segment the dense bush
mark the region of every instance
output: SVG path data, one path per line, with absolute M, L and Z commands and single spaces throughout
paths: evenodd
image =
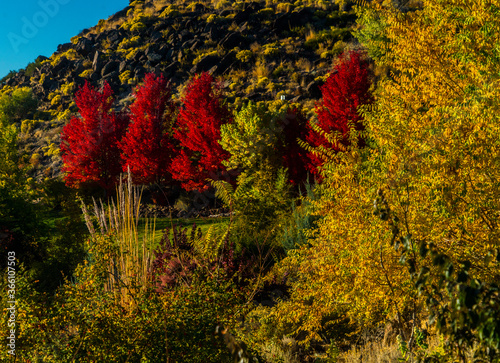
M 24 318 L 18 320 L 18 330 L 16 344 L 16 354 L 19 359 L 42 359 L 53 362 L 76 360 L 89 362 L 98 361 L 114 362 L 133 361 L 160 362 L 168 358 L 174 361 L 199 362 L 200 358 L 207 361 L 231 362 L 232 358 L 223 341 L 215 333 L 217 325 L 235 325 L 237 305 L 244 303 L 244 294 L 231 279 L 222 278 L 223 274 L 201 274 L 197 272 L 190 274 L 189 279 L 158 293 L 152 286 L 135 285 L 132 280 L 109 290 L 109 263 L 117 253 L 116 240 L 111 236 L 96 236 L 87 243 L 88 259 L 78 267 L 72 279 L 65 282 L 53 296 L 33 290 L 33 283 L 21 269 L 18 274 L 17 284 L 18 316 Z M 1 357 L 6 359 L 7 353 L 3 349 Z M 6 330 L 1 330 L 3 339 Z
M 263 104 L 255 104 L 250 102 L 235 113 L 234 122 L 221 126 L 221 137 L 220 144 L 230 155 L 227 161 L 222 161 L 227 168 L 239 170 L 241 174 L 238 178 L 239 183 L 245 183 L 245 179 L 261 168 L 263 164 L 267 164 L 277 170 L 282 167 L 287 168 L 289 180 L 294 184 L 299 185 L 306 180 L 306 157 L 305 150 L 298 145 L 298 138 L 305 135 L 307 123 L 304 117 L 297 109 L 289 108 L 285 111 L 276 110 Z

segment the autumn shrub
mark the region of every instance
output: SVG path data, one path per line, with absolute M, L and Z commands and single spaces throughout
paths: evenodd
M 438 267 L 433 262 L 427 282 L 441 287 L 440 293 L 443 297 L 435 307 L 443 313 L 441 322 L 436 315 L 438 326 L 445 327 L 446 334 L 456 343 L 455 352 L 460 360 L 464 360 L 460 344 L 472 344 L 476 339 L 485 350 L 494 351 L 489 345 L 495 341 L 496 329 L 481 319 L 491 313 L 482 300 L 496 287 L 498 276 L 498 265 L 492 262 L 491 251 L 498 247 L 492 242 L 498 233 L 496 223 L 491 224 L 492 218 L 499 211 L 497 177 L 499 156 L 498 139 L 498 91 L 487 86 L 498 78 L 499 63 L 493 55 L 492 43 L 498 34 L 496 10 L 485 3 L 473 11 L 469 2 L 453 5 L 441 0 L 436 3 L 424 1 L 419 6 L 419 11 L 408 11 L 378 6 L 371 8 L 384 24 L 378 36 L 387 38 L 391 46 L 380 49 L 386 53 L 377 63 L 391 68 L 394 78 L 388 77 L 382 79 L 376 93 L 377 107 L 365 114 L 367 123 L 387 157 L 383 170 L 392 171 L 392 176 L 380 186 L 391 209 L 404 225 L 400 232 L 407 244 L 429 246 L 437 255 Z M 461 271 L 468 275 L 459 274 L 457 285 L 448 279 Z M 442 276 L 443 268 L 451 267 L 448 276 Z M 476 336 L 466 327 L 476 327 L 475 331 L 483 336 Z M 411 52 L 404 49 L 408 43 L 415 44 Z M 487 297 L 492 307 L 496 305 L 496 300 Z M 481 29 L 490 28 L 491 32 L 479 31 L 478 25 Z M 439 58 L 428 56 L 439 52 Z M 481 20 L 475 17 L 476 12 L 481 14 Z M 485 339 L 483 328 L 489 333 Z M 441 274 L 434 275 L 436 267 Z M 474 316 L 470 322 L 468 312 Z M 473 44 L 481 44 L 480 50 Z
M 230 155 L 228 159 L 222 162 L 229 168 L 238 170 L 242 173 L 238 178 L 238 183 L 243 183 L 246 178 L 262 166 L 267 163 L 269 167 L 276 169 L 287 168 L 288 176 L 291 183 L 299 185 L 307 179 L 306 167 L 307 159 L 305 150 L 298 144 L 298 138 L 305 135 L 307 123 L 302 114 L 296 109 L 290 108 L 285 111 L 269 108 L 263 104 L 255 104 L 250 102 L 236 112 L 233 123 L 221 126 L 221 139 L 219 143 Z
M 324 217 L 315 229 L 307 233 L 308 245 L 292 251 L 275 268 L 282 274 L 289 273 L 290 298 L 281 301 L 264 315 L 273 327 L 290 327 L 288 334 L 305 334 L 307 342 L 324 341 L 324 336 L 348 338 L 352 333 L 375 329 L 388 321 L 394 321 L 403 348 L 415 349 L 415 328 L 419 329 L 430 313 L 433 320 L 450 341 L 449 360 L 465 361 L 464 349 L 476 349 L 476 358 L 494 361 L 497 347 L 497 295 L 498 265 L 495 261 L 497 227 L 493 216 L 498 215 L 498 139 L 497 90 L 488 86 L 498 75 L 498 62 L 489 60 L 494 51 L 491 45 L 496 33 L 478 31 L 479 27 L 497 29 L 498 20 L 493 9 L 486 5 L 473 9 L 466 4 L 452 5 L 445 1 L 424 2 L 422 10 L 403 12 L 377 2 L 372 4 L 380 13 L 385 24 L 382 35 L 390 39 L 384 46 L 385 56 L 377 61 L 382 66 L 392 67 L 391 75 L 379 81 L 372 105 L 354 109 L 339 92 L 335 106 L 319 108 L 318 119 L 334 116 L 330 120 L 363 120 L 362 127 L 350 127 L 347 133 L 338 132 L 336 143 L 343 152 L 331 152 L 323 166 L 322 198 L 313 203 L 317 214 Z M 373 204 L 382 191 L 390 210 L 381 207 L 373 216 Z M 352 81 L 332 90 L 331 101 L 336 91 L 367 84 Z M 345 318 L 348 330 L 336 325 L 338 316 Z M 471 44 L 482 44 L 480 51 Z M 359 106 L 362 96 L 355 96 Z M 472 14 L 482 13 L 480 20 Z
M 291 218 L 287 218 L 286 222 L 283 223 L 282 233 L 280 237 L 283 246 L 285 250 L 291 250 L 308 244 L 306 234 L 308 230 L 315 228 L 317 221 L 322 217 L 320 216 L 314 215 L 314 207 L 312 202 L 319 200 L 319 194 L 314 185 L 307 181 L 304 185 L 304 195 L 299 198 L 298 203 L 294 201 L 292 203 L 292 207 Z
M 224 181 L 220 181 L 213 183 L 217 190 L 216 195 L 229 207 L 236 212 L 237 226 L 241 231 L 235 235 L 248 237 L 248 241 L 250 244 L 255 240 L 256 234 L 264 238 L 273 240 L 278 229 L 277 225 L 279 218 L 291 208 L 291 189 L 288 183 L 286 170 L 282 168 L 276 170 L 273 166 L 264 161 L 262 166 L 251 174 L 244 178 L 238 177 L 238 182 L 236 188 Z
M 181 101 L 182 105 L 175 124 L 173 134 L 174 139 L 178 141 L 180 147 L 171 162 L 170 169 L 173 178 L 179 181 L 184 189 L 203 191 L 209 189 L 210 185 L 207 179 L 217 180 L 227 178 L 227 171 L 222 161 L 228 158 L 228 154 L 219 144 L 221 125 L 232 122 L 232 116 L 223 100 L 220 86 L 212 76 L 207 73 L 202 73 L 194 78 L 188 85 L 184 96 Z
M 165 182 L 171 179 L 168 170 L 173 149 L 171 132 L 175 114 L 175 109 L 171 97 L 171 91 L 167 81 L 163 76 L 157 77 L 150 73 L 146 75 L 143 85 L 136 89 L 134 103 L 129 107 L 131 123 L 125 135 L 119 145 L 122 155 L 124 172 L 130 170 L 134 183 L 143 184 L 158 182 Z
M 101 92 L 95 89 L 87 82 L 75 95 L 75 101 L 79 109 L 80 117 L 73 117 L 69 123 L 63 128 L 61 135 L 61 155 L 64 165 L 65 180 L 68 186 L 78 187 L 87 184 L 96 184 L 107 190 L 113 190 L 118 182 L 118 177 L 121 172 L 120 152 L 118 146 L 126 130 L 128 120 L 121 115 L 117 115 L 112 109 L 113 100 L 111 87 L 106 82 Z
M 208 230 L 207 236 L 202 237 L 201 230 L 194 224 L 188 236 L 187 229 L 174 225 L 171 230 L 166 229 L 158 247 L 154 253 L 155 257 L 152 262 L 152 278 L 158 292 L 162 293 L 176 286 L 190 284 L 195 276 L 206 275 L 225 280 L 231 280 L 243 287 L 249 283 L 249 279 L 256 273 L 254 266 L 255 258 L 247 254 L 245 250 L 237 250 L 235 244 L 231 239 L 231 234 L 229 230 L 221 235 L 214 233 L 213 229 Z
M 37 214 L 36 220 L 42 225 L 35 239 L 40 255 L 39 259 L 29 264 L 25 264 L 29 274 L 33 279 L 38 280 L 34 285 L 37 290 L 42 291 L 53 292 L 63 283 L 65 278 L 72 275 L 74 270 L 85 258 L 84 242 L 89 235 L 85 225 L 75 191 L 65 186 L 62 180 L 49 180 L 38 187 L 43 187 L 43 192 L 40 197 L 42 201 L 36 206 Z M 21 257 L 23 252 L 19 251 Z
M 93 206 L 89 208 L 82 202 L 82 209 L 86 224 L 91 236 L 95 238 L 100 235 L 111 236 L 113 240 L 113 252 L 106 252 L 109 275 L 104 287 L 109 291 L 114 291 L 116 297 L 125 304 L 130 302 L 135 293 L 134 289 L 139 286 L 141 290 L 148 286 L 148 275 L 151 268 L 152 248 L 155 238 L 155 220 L 146 219 L 141 237 L 139 233 L 139 214 L 141 202 L 142 189 L 132 184 L 132 177 L 128 172 L 126 183 L 121 180 L 116 191 L 116 198 L 112 199 L 105 205 L 101 199 L 98 204 L 93 198 Z
M 70 241 L 64 241 L 64 232 L 68 238 L 73 235 L 78 236 L 81 230 L 78 219 L 66 213 L 67 209 L 63 208 L 64 219 L 56 222 L 57 226 L 47 223 L 47 215 L 52 212 L 50 207 L 45 205 L 46 195 L 43 190 L 47 185 L 36 183 L 28 177 L 29 168 L 26 158 L 19 150 L 17 121 L 21 120 L 24 116 L 33 114 L 36 104 L 31 90 L 22 88 L 8 91 L 0 95 L 0 229 L 8 231 L 7 237 L 0 240 L 2 250 L 8 249 L 16 253 L 18 263 L 23 263 L 27 271 L 35 278 L 41 281 L 36 287 L 43 290 L 49 290 L 59 285 L 62 279 L 62 274 L 71 272 L 81 257 L 81 239 L 77 237 Z M 37 198 L 40 203 L 33 203 Z
M 220 271 L 207 268 L 202 263 L 186 277 L 160 291 L 151 283 L 149 272 L 144 272 L 146 279 L 126 277 L 125 270 L 116 267 L 123 257 L 119 245 L 119 234 L 109 233 L 105 235 L 95 232 L 86 244 L 87 259 L 79 265 L 71 279 L 67 279 L 54 295 L 37 292 L 33 287 L 33 282 L 21 268 L 18 273 L 16 298 L 18 315 L 16 341 L 16 354 L 18 359 L 56 362 L 76 360 L 85 362 L 102 361 L 111 362 L 136 361 L 155 362 L 167 360 L 189 362 L 209 361 L 232 362 L 232 357 L 223 340 L 215 334 L 217 326 L 234 326 L 242 305 L 245 301 L 246 293 L 225 271 L 232 271 L 230 248 L 226 248 L 225 257 L 220 259 Z M 185 233 L 180 232 L 186 242 L 177 244 L 173 251 L 178 255 L 180 248 L 187 248 Z M 163 250 L 156 260 L 167 261 Z M 6 349 L 1 351 L 2 358 L 7 359 Z M 2 329 L 0 335 L 3 339 L 7 330 Z M 165 271 L 161 270 L 158 276 L 164 276 Z M 127 299 L 122 298 L 126 290 Z
M 221 145 L 231 155 L 224 163 L 228 168 L 239 171 L 235 185 L 220 180 L 212 184 L 218 189 L 216 194 L 235 214 L 235 224 L 237 244 L 252 249 L 258 254 L 259 247 L 266 246 L 277 253 L 282 247 L 281 243 L 276 240 L 281 231 L 281 224 L 291 215 L 292 201 L 296 196 L 307 176 L 305 165 L 305 150 L 298 145 L 298 137 L 306 131 L 306 122 L 299 112 L 284 105 L 280 110 L 278 106 L 270 108 L 263 104 L 248 103 L 235 113 L 234 123 L 221 126 Z
M 397 255 L 388 243 L 387 238 L 381 231 L 382 223 L 376 223 L 367 211 L 373 203 L 369 193 L 373 187 L 370 177 L 372 165 L 376 165 L 376 160 L 361 162 L 367 155 L 369 151 L 361 151 L 356 147 L 351 151 L 340 152 L 328 168 L 331 178 L 327 178 L 319 188 L 322 197 L 310 203 L 314 206 L 313 216 L 322 217 L 316 223 L 316 228 L 310 228 L 304 231 L 307 242 L 290 251 L 276 267 L 278 275 L 288 274 L 288 283 L 291 292 L 289 298 L 280 301 L 265 313 L 269 323 L 292 337 L 302 336 L 304 347 L 330 343 L 329 338 L 340 343 L 365 329 L 376 329 L 384 319 L 395 318 L 405 324 L 415 304 L 419 301 L 411 285 L 409 275 L 400 269 Z
M 433 244 L 422 240 L 417 244 L 402 226 L 398 217 L 391 208 L 386 199 L 383 191 L 379 190 L 374 201 L 374 214 L 387 223 L 392 235 L 392 242 L 396 251 L 400 253 L 400 259 L 407 269 L 420 295 L 424 297 L 429 313 L 429 321 L 436 323 L 437 331 L 447 338 L 446 345 L 449 350 L 456 352 L 457 356 L 461 361 L 465 361 L 467 352 L 473 351 L 473 358 L 486 359 L 490 361 L 496 361 L 499 357 L 500 334 L 499 315 L 500 300 L 498 295 L 499 289 L 497 284 L 485 282 L 476 278 L 471 270 L 471 261 L 455 261 L 447 254 Z M 414 343 L 410 339 L 409 343 L 400 338 L 406 356 L 422 356 L 418 340 Z M 500 261 L 500 250 L 496 249 L 489 252 L 485 259 L 484 265 L 497 270 Z M 419 262 L 428 256 L 430 257 L 425 264 Z
M 308 133 L 304 139 L 310 146 L 308 170 L 315 175 L 320 175 L 319 168 L 329 156 L 328 152 L 341 150 L 349 141 L 349 135 L 350 129 L 363 130 L 362 118 L 358 111 L 359 106 L 371 103 L 372 99 L 370 92 L 370 74 L 367 60 L 363 59 L 361 53 L 351 52 L 339 56 L 339 62 L 332 73 L 328 77 L 325 83 L 321 88 L 322 100 L 316 104 L 317 120 L 311 121 Z M 364 141 L 361 137 L 356 143 L 363 146 Z M 329 139 L 328 134 L 334 136 Z
M 82 361 L 100 361 L 119 362 L 127 359 L 153 361 L 158 357 L 166 357 L 162 343 L 163 331 L 159 317 L 153 313 L 158 307 L 146 292 L 134 296 L 136 304 L 125 309 L 116 299 L 113 292 L 103 288 L 108 274 L 105 262 L 107 258 L 106 253 L 113 250 L 110 238 L 99 237 L 92 241 L 92 250 L 87 261 L 78 267 L 73 278 L 60 287 L 54 296 L 35 291 L 29 278 L 20 271 L 17 286 L 18 316 L 25 317 L 17 321 L 16 355 L 20 360 L 42 360 L 56 362 L 75 360 Z

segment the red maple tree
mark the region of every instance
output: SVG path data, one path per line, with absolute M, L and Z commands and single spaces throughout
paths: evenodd
M 220 87 L 213 77 L 207 73 L 203 73 L 194 77 L 187 87 L 186 93 L 182 100 L 182 106 L 179 113 L 174 131 L 173 136 L 179 143 L 181 147 L 172 161 L 170 168 L 173 178 L 181 182 L 182 187 L 187 191 L 194 190 L 202 191 L 208 189 L 210 185 L 207 179 L 217 180 L 227 177 L 227 171 L 221 162 L 230 156 L 219 144 L 221 125 L 232 121 L 232 115 L 223 101 Z
M 151 73 L 145 76 L 144 84 L 135 90 L 135 102 L 129 107 L 131 122 L 128 130 L 120 145 L 122 151 L 123 171 L 130 169 L 134 183 L 147 184 L 155 182 L 167 182 L 170 174 L 168 170 L 172 152 L 172 145 L 171 130 L 175 109 L 171 98 L 172 94 L 169 84 L 163 76 L 157 77 Z
M 295 185 L 299 185 L 307 179 L 307 167 L 308 159 L 306 150 L 300 146 L 298 140 L 306 134 L 308 125 L 307 120 L 302 113 L 296 108 L 289 108 L 284 117 L 280 120 L 279 124 L 282 129 L 280 142 L 278 146 L 277 151 L 281 157 L 282 161 L 282 165 L 288 169 L 289 181 Z
M 372 96 L 369 90 L 370 86 L 370 74 L 367 61 L 363 59 L 359 52 L 349 52 L 341 55 L 339 62 L 321 88 L 322 100 L 316 104 L 317 122 L 316 126 L 326 133 L 340 132 L 342 138 L 339 142 L 347 146 L 350 126 L 354 125 L 358 130 L 362 130 L 361 117 L 358 112 L 358 106 L 372 102 Z M 309 125 L 309 130 L 305 138 L 307 143 L 314 147 L 322 146 L 327 149 L 339 151 L 340 147 L 330 142 L 321 134 L 317 132 Z M 324 159 L 314 153 L 309 153 L 308 169 L 315 175 L 319 175 L 319 167 L 324 163 Z M 363 145 L 364 141 L 360 139 L 359 146 Z
M 61 155 L 64 165 L 62 169 L 65 174 L 66 185 L 73 187 L 79 187 L 83 184 L 96 184 L 107 190 L 112 190 L 118 181 L 118 177 L 121 172 L 120 153 L 118 145 L 127 127 L 128 119 L 115 113 L 112 109 L 113 100 L 113 92 L 108 84 L 104 84 L 102 91 L 98 91 L 87 83 L 75 94 L 75 101 L 79 109 L 80 117 L 73 117 L 69 123 L 64 127 L 61 133 Z

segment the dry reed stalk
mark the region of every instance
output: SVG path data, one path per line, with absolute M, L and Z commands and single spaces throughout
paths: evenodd
M 99 226 L 100 234 L 111 236 L 116 243 L 117 251 L 116 255 L 109 260 L 108 271 L 108 280 L 105 284 L 105 291 L 114 292 L 116 298 L 124 307 L 134 304 L 134 296 L 140 291 L 145 289 L 148 284 L 148 275 L 151 269 L 152 252 L 155 236 L 155 219 L 152 223 L 146 219 L 143 238 L 139 236 L 140 203 L 142 195 L 142 189 L 132 184 L 131 176 L 129 171 L 126 183 L 120 180 L 116 195 L 116 202 L 112 199 L 106 207 L 101 200 L 99 204 L 93 199 L 94 208 L 93 212 Z M 96 237 L 96 232 L 91 221 L 91 215 L 86 207 L 82 202 L 82 209 L 87 226 L 92 236 Z

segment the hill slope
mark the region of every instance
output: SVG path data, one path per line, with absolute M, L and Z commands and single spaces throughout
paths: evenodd
M 272 4 L 268 1 L 259 1 L 231 3 L 222 1 L 216 2 L 156 1 L 133 1 L 129 6 L 91 28 L 83 31 L 68 43 L 59 45 L 57 50 L 50 58 L 40 57 L 23 70 L 2 80 L 3 90 L 19 87 L 30 87 L 39 102 L 38 110 L 30 119 L 21 121 L 22 148 L 29 154 L 36 178 L 60 176 L 61 161 L 58 153 L 60 131 L 77 109 L 73 101 L 75 91 L 87 81 L 95 85 L 110 84 L 117 99 L 116 108 L 121 109 L 131 101 L 133 89 L 148 72 L 164 73 L 180 94 L 184 85 L 194 74 L 207 71 L 223 80 L 229 103 L 238 106 L 245 100 L 268 101 L 283 98 L 299 103 L 309 112 L 320 95 L 318 87 L 331 69 L 333 60 L 351 42 L 351 47 L 355 45 L 351 32 L 355 19 L 354 12 L 348 7 L 323 2 L 311 3 L 306 1 Z

